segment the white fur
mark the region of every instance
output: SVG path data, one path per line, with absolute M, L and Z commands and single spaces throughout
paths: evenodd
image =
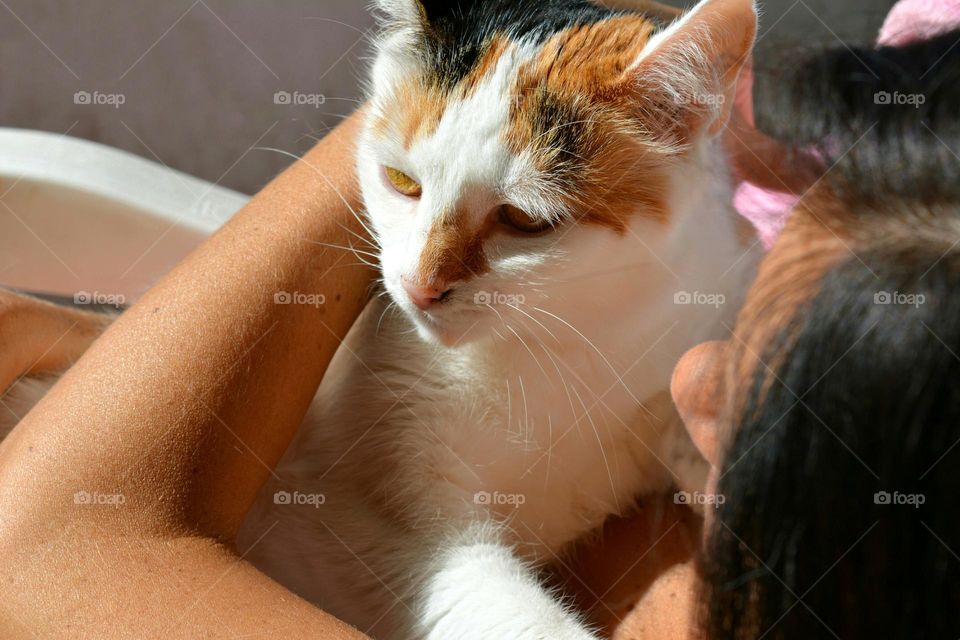
M 529 297 L 523 307 L 475 308 L 469 313 L 469 343 L 452 350 L 411 335 L 407 313 L 385 312 L 383 301 L 370 306 L 353 329 L 331 367 L 307 424 L 277 471 L 283 481 L 272 483 L 247 526 L 247 544 L 272 528 L 247 556 L 285 585 L 378 638 L 582 638 L 593 637 L 536 584 L 535 574 L 507 556 L 535 563 L 555 558 L 567 544 L 598 527 L 609 514 L 628 512 L 636 496 L 678 483 L 698 484 L 679 466 L 703 473 L 667 402 L 647 402 L 667 390 L 672 369 L 684 351 L 702 340 L 721 337 L 719 321 L 731 322 L 753 265 L 752 255 L 740 260 L 731 210 L 717 204 L 731 201 L 726 175 L 712 173 L 719 150 L 708 142 L 676 176 L 671 197 L 673 222 L 667 230 L 637 218 L 624 238 L 602 229 L 576 228 L 546 256 L 526 259 L 524 280 L 517 280 L 515 261 L 470 285 L 479 290 L 522 292 Z M 276 490 L 322 493 L 327 501 L 318 508 L 272 504 Z M 727 302 L 722 308 L 674 305 L 677 291 L 724 294 Z M 522 497 L 523 504 L 482 505 L 474 498 L 485 493 Z M 450 310 L 449 326 L 466 321 L 459 310 Z M 373 176 L 365 176 L 365 189 L 376 190 Z M 382 236 L 385 247 L 404 240 Z M 650 404 L 651 418 L 641 404 Z
M 248 521 L 244 537 L 250 559 L 283 584 L 377 638 L 511 640 L 594 638 L 594 634 L 537 581 L 536 567 L 559 556 L 570 543 L 598 528 L 609 515 L 627 513 L 638 495 L 678 485 L 701 485 L 705 471 L 665 395 L 673 368 L 684 351 L 703 340 L 722 337 L 721 321 L 731 323 L 756 261 L 737 242 L 728 173 L 718 141 L 700 139 L 673 172 L 668 199 L 672 217 L 668 226 L 634 215 L 626 234 L 576 224 L 535 239 L 496 235 L 486 242 L 491 271 L 455 285 L 455 296 L 428 315 L 416 309 L 404 295 L 399 279 L 414 270 L 433 220 L 453 209 L 478 221 L 504 201 L 548 209 L 553 203 L 535 198 L 536 171 L 499 142 L 507 120 L 509 85 L 516 67 L 533 52 L 520 45 L 503 57 L 493 75 L 468 98 L 450 105 L 434 134 L 405 151 L 399 142 L 363 135 L 358 164 L 364 199 L 380 246 L 384 286 L 392 302 L 379 300 L 366 310 L 335 358 L 307 421 Z M 384 99 L 396 77 L 388 40 L 377 64 L 373 113 L 390 108 Z M 423 183 L 423 198 L 414 201 L 395 194 L 382 176 L 382 166 L 396 167 Z M 721 308 L 675 305 L 676 292 L 722 294 L 727 300 Z M 320 507 L 274 504 L 276 490 L 325 496 Z M 510 297 L 511 304 L 477 304 L 483 293 Z

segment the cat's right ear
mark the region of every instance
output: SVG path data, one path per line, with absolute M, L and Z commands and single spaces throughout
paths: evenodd
M 757 13 L 755 0 L 701 0 L 696 7 L 651 39 L 629 71 L 627 80 L 631 83 L 650 130 L 665 133 L 665 140 L 683 144 L 699 132 L 717 135 L 729 121 L 735 102 L 737 82 L 741 71 L 747 63 L 754 44 L 757 28 Z

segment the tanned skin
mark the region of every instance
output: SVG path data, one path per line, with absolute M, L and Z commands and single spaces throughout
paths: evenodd
M 22 375 L 54 372 L 80 360 L 0 447 L 0 638 L 193 638 L 206 637 L 363 638 L 361 634 L 327 615 L 259 573 L 234 552 L 232 544 L 241 520 L 299 425 L 334 352 L 366 302 L 373 273 L 344 252 L 324 249 L 315 242 L 348 245 L 367 233 L 351 211 L 360 205 L 352 168 L 361 115 L 352 116 L 266 189 L 96 340 L 103 318 L 0 293 L 0 390 Z M 563 574 L 593 618 L 617 638 L 690 638 L 695 580 L 691 562 L 699 535 L 699 520 L 667 503 L 652 500 L 634 519 L 610 524 L 601 542 L 577 555 Z M 767 173 L 766 149 L 753 156 L 749 125 L 741 127 L 731 145 L 741 160 L 755 158 Z M 275 292 L 323 293 L 326 305 L 274 305 Z M 76 505 L 76 493 L 123 495 L 123 506 Z M 675 14 L 671 8 L 640 2 L 668 17 Z M 637 0 L 618 0 L 610 5 L 637 6 Z
M 230 545 L 256 494 L 296 430 L 334 352 L 365 303 L 373 272 L 342 251 L 324 250 L 311 240 L 346 245 L 365 230 L 350 211 L 360 205 L 352 165 L 360 115 L 352 116 L 263 192 L 112 325 L 0 447 L 0 636 L 7 638 L 185 638 L 213 637 L 358 638 L 362 636 L 269 580 L 233 553 Z M 273 304 L 278 291 L 322 293 L 328 302 L 321 307 Z M 25 313 L 42 314 L 8 300 L 0 309 L 0 329 L 7 340 Z M 123 495 L 123 506 L 76 505 L 75 494 Z M 36 367 L 12 360 L 14 377 Z M 56 336 L 60 327 L 39 335 Z

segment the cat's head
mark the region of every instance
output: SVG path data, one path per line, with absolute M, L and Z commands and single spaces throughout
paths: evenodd
M 729 118 L 737 76 L 752 46 L 757 26 L 753 0 L 705 0 L 684 17 L 668 25 L 641 14 L 607 9 L 583 0 L 376 0 L 385 20 L 371 82 L 371 102 L 358 162 L 364 199 L 380 249 L 384 286 L 398 306 L 411 317 L 424 338 L 451 345 L 534 323 L 522 316 L 534 309 L 550 312 L 550 305 L 590 305 L 590 295 L 603 295 L 596 281 L 571 293 L 558 284 L 624 264 L 622 239 L 636 235 L 644 246 L 654 246 L 670 227 L 672 213 L 666 184 L 670 174 L 704 139 L 717 135 Z M 520 321 L 502 324 L 507 316 Z

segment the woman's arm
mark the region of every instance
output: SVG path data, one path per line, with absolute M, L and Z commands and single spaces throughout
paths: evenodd
M 349 253 L 321 248 L 317 242 L 349 246 L 366 232 L 351 210 L 359 205 L 353 170 L 353 145 L 360 123 L 355 114 L 270 185 L 239 214 L 129 310 L 91 348 L 5 442 L 0 454 L 0 628 L 2 637 L 199 637 L 236 635 L 254 637 L 360 637 L 351 630 L 293 596 L 235 556 L 229 547 L 249 506 L 297 428 L 333 354 L 363 306 L 372 274 Z M 324 296 L 320 306 L 274 303 L 281 292 Z
M 109 324 L 109 316 L 55 305 L 39 300 L 0 290 L 0 387 L 0 400 L 7 389 L 21 377 L 57 373 L 65 369 L 76 361 Z M 0 411 L 5 409 L 0 403 Z

